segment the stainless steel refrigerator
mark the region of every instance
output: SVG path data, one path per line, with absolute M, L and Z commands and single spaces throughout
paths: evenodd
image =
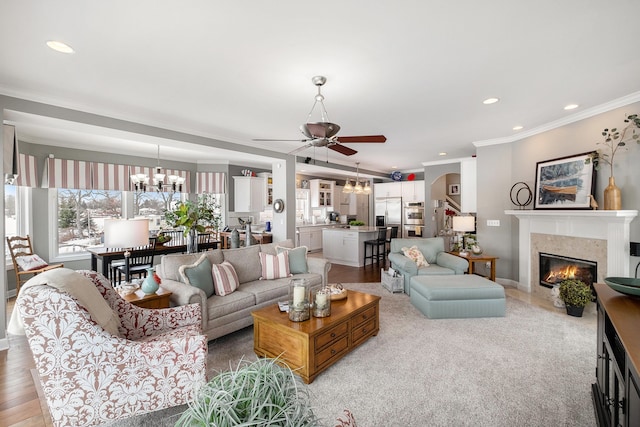
M 375 199 L 375 207 L 376 227 L 381 225 L 389 227 L 398 226 L 398 238 L 402 237 L 403 226 L 402 219 L 402 198 L 398 197 L 379 197 Z M 383 217 L 384 219 L 384 224 L 380 224 L 380 221 Z

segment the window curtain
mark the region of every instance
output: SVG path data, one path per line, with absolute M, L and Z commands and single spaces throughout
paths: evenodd
M 112 164 L 96 162 L 91 163 L 92 173 L 92 188 L 100 190 L 129 191 L 130 187 L 129 167 L 125 165 Z
M 199 194 L 207 193 L 216 194 L 226 194 L 226 189 L 225 180 L 226 174 L 223 172 L 197 172 L 196 175 L 197 182 L 196 183 L 196 193 Z
M 20 153 L 19 158 L 18 169 L 19 173 L 15 183 L 15 185 L 20 186 L 33 187 L 37 187 L 38 180 L 37 173 L 37 164 L 35 156 Z
M 42 188 L 58 188 L 81 189 L 92 189 L 91 174 L 91 163 L 85 161 L 60 159 L 54 158 L 47 158 L 45 164 L 45 170 L 43 178 Z

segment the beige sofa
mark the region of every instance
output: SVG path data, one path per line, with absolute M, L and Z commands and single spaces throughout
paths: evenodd
M 176 306 L 197 303 L 202 307 L 202 331 L 211 340 L 253 324 L 252 311 L 288 299 L 288 286 L 291 278 L 307 278 L 312 285 L 326 284 L 329 270 L 331 266 L 330 262 L 321 258 L 307 257 L 308 273 L 296 274 L 289 278 L 266 280 L 260 280 L 262 270 L 259 252 L 263 252 L 276 255 L 276 246 L 294 248 L 292 240 L 287 240 L 283 242 L 257 245 L 235 249 L 216 250 L 193 254 L 174 254 L 162 256 L 160 264 L 156 265 L 156 271 L 161 279 L 161 287 L 172 292 L 171 303 Z M 205 253 L 212 264 L 220 264 L 224 261 L 231 263 L 236 271 L 240 285 L 237 290 L 226 296 L 213 295 L 208 298 L 203 290 L 183 282 L 179 270 L 180 266 L 193 264 Z

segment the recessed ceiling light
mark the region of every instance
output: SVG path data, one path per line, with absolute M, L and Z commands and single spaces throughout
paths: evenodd
M 483 101 L 483 104 L 488 105 L 493 104 L 499 101 L 499 98 L 491 97 L 493 98 L 488 98 Z
M 515 126 L 512 129 L 515 131 L 522 130 L 523 128 L 523 126 L 519 125 Z
M 447 152 L 439 152 L 438 154 L 439 156 L 443 156 L 447 155 Z
M 570 110 L 578 108 L 579 105 L 577 104 L 569 104 L 564 107 L 564 110 Z
M 74 49 L 70 46 L 62 42 L 53 40 L 50 40 L 46 42 L 46 43 L 48 47 L 58 52 L 65 53 L 67 54 L 74 53 Z
M 391 167 L 392 169 L 393 170 L 397 169 L 397 166 L 393 166 Z

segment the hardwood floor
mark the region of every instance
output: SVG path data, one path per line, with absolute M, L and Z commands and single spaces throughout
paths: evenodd
M 32 356 L 25 338 L 21 337 L 9 336 L 10 349 L 0 352 L 0 426 L 27 427 L 51 426 L 46 407 L 42 409 L 37 393 L 35 384 L 31 372 L 34 367 Z M 336 283 L 379 282 L 381 266 L 377 265 L 355 268 L 333 264 L 329 273 L 328 279 L 330 283 Z M 508 289 L 508 295 L 541 307 L 553 309 L 549 302 L 541 301 L 534 301 L 531 296 L 513 289 Z M 8 318 L 13 308 L 14 299 L 10 299 L 7 305 Z M 321 256 L 321 254 L 311 254 L 311 256 Z

